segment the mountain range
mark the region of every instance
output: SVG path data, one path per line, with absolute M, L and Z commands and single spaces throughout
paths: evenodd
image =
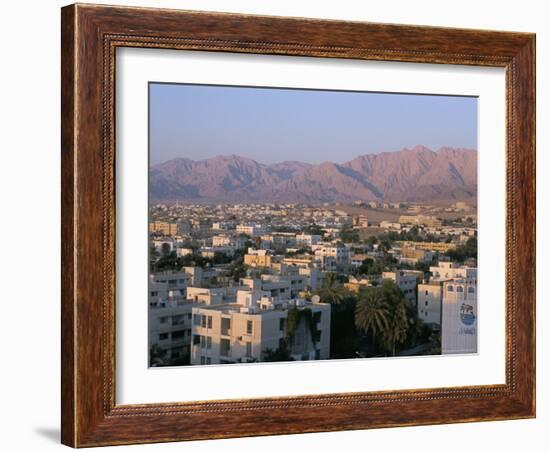
M 344 163 L 327 162 L 316 164 L 289 161 L 273 164 L 263 164 L 249 158 L 236 155 L 218 156 L 203 160 L 179 158 L 154 165 L 150 168 L 150 197 L 154 201 L 233 202 L 286 202 L 297 203 L 368 201 L 377 200 L 394 201 L 466 200 L 477 196 L 477 151 L 469 149 L 458 149 L 445 147 L 435 151 L 419 145 L 411 149 L 362 155 Z

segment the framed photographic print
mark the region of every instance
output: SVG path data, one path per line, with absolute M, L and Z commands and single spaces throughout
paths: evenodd
M 535 417 L 535 38 L 533 34 L 75 4 L 62 9 L 62 443 L 76 447 L 524 418 Z

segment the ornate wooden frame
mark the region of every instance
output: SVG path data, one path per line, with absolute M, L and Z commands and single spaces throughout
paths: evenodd
M 76 447 L 355 429 L 535 417 L 535 34 L 365 23 L 75 4 L 62 8 L 62 401 L 62 443 Z M 255 399 L 120 406 L 115 403 L 114 321 L 115 317 L 115 198 L 114 88 L 115 48 L 124 46 L 379 60 L 505 67 L 506 73 L 507 132 L 506 307 L 506 384 L 499 385 Z

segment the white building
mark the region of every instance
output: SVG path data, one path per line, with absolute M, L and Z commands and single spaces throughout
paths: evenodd
M 245 234 L 251 237 L 259 237 L 267 232 L 267 228 L 265 226 L 258 224 L 249 225 L 247 224 L 240 224 L 236 226 L 236 232 L 240 234 Z
M 429 270 L 432 275 L 432 279 L 440 279 L 442 280 L 454 278 L 461 278 L 469 280 L 474 280 L 477 284 L 477 268 L 464 266 L 453 262 L 444 262 L 440 261 L 438 266 L 432 266 Z
M 173 239 L 169 237 L 162 237 L 164 238 L 153 239 L 152 241 L 152 245 L 157 252 L 161 253 L 161 254 L 165 252 L 169 253 L 173 251 L 175 247 L 175 244 Z
M 417 309 L 419 318 L 425 323 L 439 326 L 441 325 L 442 303 L 442 282 L 432 281 L 427 284 L 418 284 L 418 298 Z
M 328 359 L 330 351 L 330 304 L 307 302 L 303 300 L 292 300 L 278 301 L 260 292 L 248 291 L 239 291 L 237 297 L 238 303 L 227 304 L 205 307 L 193 307 L 193 315 L 191 357 L 191 364 L 200 365 L 263 361 L 267 352 L 286 346 L 294 360 Z M 294 315 L 299 311 L 304 320 L 300 320 L 293 331 L 289 333 L 287 320 L 290 312 Z M 306 320 L 306 311 L 309 311 L 309 320 Z
M 189 275 L 183 272 L 162 272 L 150 276 L 149 286 L 148 309 L 148 318 L 149 346 L 151 351 L 156 349 L 159 356 L 155 357 L 149 364 L 153 366 L 162 365 L 170 365 L 176 363 L 187 363 L 190 355 L 191 329 L 191 314 L 192 304 L 187 300 L 185 295 L 187 286 L 191 279 Z
M 321 262 L 321 266 L 323 270 L 331 271 L 344 270 L 348 269 L 351 264 L 352 251 L 348 248 L 343 246 L 320 246 L 315 249 L 315 258 Z
M 459 278 L 443 283 L 442 304 L 441 343 L 441 348 L 442 354 L 450 354 L 473 353 L 477 353 L 477 285 L 473 279 L 468 280 Z
M 305 234 L 304 233 L 296 235 L 296 246 L 299 247 L 307 247 L 311 248 L 313 244 L 314 245 L 320 243 L 322 239 L 322 235 L 310 234 Z

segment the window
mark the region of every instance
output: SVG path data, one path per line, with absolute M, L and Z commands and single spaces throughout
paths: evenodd
M 251 320 L 247 320 L 246 333 L 248 335 L 252 335 L 253 333 L 253 322 Z
M 279 329 L 280 331 L 284 331 L 285 327 L 285 319 L 283 318 L 281 318 L 279 322 Z
M 200 338 L 200 342 L 201 348 L 206 349 L 211 349 L 212 345 L 212 338 L 209 336 L 201 336 Z
M 172 325 L 176 325 L 183 324 L 184 322 L 185 316 L 183 315 L 174 315 L 176 316 L 172 316 Z
M 428 290 L 425 290 L 425 295 L 428 295 L 429 294 Z
M 201 323 L 201 316 L 200 314 L 196 314 L 195 316 L 194 314 L 194 318 L 193 322 L 195 326 L 199 326 Z
M 425 301 L 425 306 L 428 306 L 428 300 Z
M 313 318 L 315 323 L 320 323 L 322 314 L 322 312 L 318 311 L 313 314 Z
M 221 339 L 220 342 L 220 355 L 225 356 L 230 356 L 230 341 L 227 339 Z
M 162 333 L 160 334 L 159 335 L 159 340 L 167 340 L 169 336 L 169 334 L 167 333 Z
M 167 316 L 163 317 L 160 317 L 160 320 L 159 320 L 161 324 L 164 324 L 168 322 L 169 317 L 165 317 Z
M 179 331 L 174 331 L 172 334 L 172 339 L 181 339 L 185 337 L 185 330 L 177 330 Z
M 203 315 L 201 317 L 201 326 L 204 328 L 206 328 L 207 324 L 207 316 Z
M 252 356 L 252 344 L 251 342 L 247 342 L 246 345 L 246 356 L 248 357 Z
M 208 328 L 212 328 L 212 316 L 208 316 L 207 319 L 207 326 Z
M 475 293 L 475 289 L 473 287 L 469 287 L 468 289 L 468 293 L 472 294 Z
M 454 292 L 454 287 L 451 285 L 449 285 L 448 288 L 448 292 Z
M 224 335 L 228 335 L 231 327 L 231 319 L 229 318 L 222 318 L 221 321 L 221 334 Z
M 199 335 L 194 335 L 193 338 L 193 345 L 198 345 L 200 344 L 201 336 Z
M 458 286 L 457 288 L 457 292 L 461 292 L 460 293 L 464 292 L 464 290 L 462 286 Z

